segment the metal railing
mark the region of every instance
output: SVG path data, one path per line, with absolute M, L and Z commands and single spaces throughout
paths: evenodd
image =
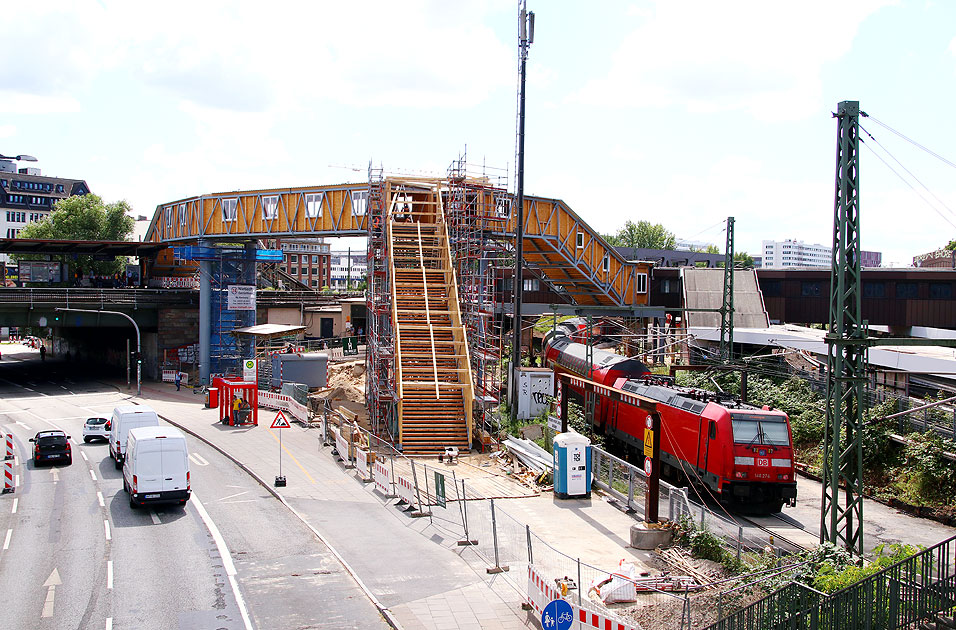
M 956 537 L 952 537 L 880 571 L 842 590 L 827 596 L 801 585 L 792 583 L 708 627 L 708 630 L 841 630 L 902 628 L 933 619 L 936 615 L 956 609 Z
M 136 307 L 141 305 L 190 304 L 198 304 L 198 292 L 152 289 L 136 289 L 56 288 L 1 288 L 0 293 L 0 304 L 28 305 L 34 307 L 59 306 L 63 307 L 78 306 L 97 306 L 102 307 L 124 305 Z

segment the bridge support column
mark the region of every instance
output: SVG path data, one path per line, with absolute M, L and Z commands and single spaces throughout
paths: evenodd
M 244 243 L 244 257 L 242 271 L 242 283 L 248 285 L 257 286 L 257 268 L 256 255 L 258 242 L 254 240 Z M 242 343 L 240 351 L 242 358 L 254 358 L 255 354 L 255 341 L 251 337 L 248 343 Z M 257 314 L 255 310 L 242 313 L 243 326 L 254 326 L 257 322 L 256 318 Z
M 199 378 L 201 384 L 209 384 L 211 360 L 211 313 L 212 289 L 211 284 L 212 262 L 208 260 L 201 260 L 199 264 L 200 281 L 199 304 Z M 207 246 L 206 242 L 200 241 L 199 246 Z

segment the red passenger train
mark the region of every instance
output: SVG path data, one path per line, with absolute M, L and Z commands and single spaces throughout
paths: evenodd
M 620 389 L 657 401 L 662 425 L 661 446 L 662 475 L 706 487 L 723 503 L 777 513 L 784 504 L 796 505 L 796 483 L 794 478 L 792 440 L 788 416 L 782 411 L 756 407 L 724 394 L 677 386 L 671 378 L 652 375 L 640 361 L 598 349 L 591 351 L 593 371 L 589 369 L 586 346 L 575 339 L 582 340 L 583 320 L 573 319 L 560 323 L 545 339 L 545 355 L 547 363 L 602 384 Z M 644 414 L 635 407 L 599 396 L 594 417 L 594 430 L 618 442 L 629 452 L 643 452 Z

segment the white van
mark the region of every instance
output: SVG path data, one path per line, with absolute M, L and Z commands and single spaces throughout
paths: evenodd
M 184 506 L 190 497 L 191 492 L 188 453 L 186 439 L 177 428 L 155 426 L 130 429 L 128 433 L 126 455 L 123 467 L 124 490 L 129 493 L 129 505 L 134 509 L 149 503 L 177 503 Z
M 158 426 L 159 422 L 158 416 L 152 408 L 142 405 L 122 405 L 114 408 L 110 426 L 110 435 L 109 439 L 110 453 L 114 460 L 115 469 L 121 469 L 127 442 L 128 431 L 133 428 L 151 426 Z

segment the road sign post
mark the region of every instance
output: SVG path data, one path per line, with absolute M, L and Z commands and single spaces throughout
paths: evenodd
M 273 422 L 270 427 L 272 429 L 279 429 L 279 475 L 275 477 L 274 487 L 286 487 L 286 480 L 282 473 L 282 434 L 281 429 L 292 428 L 289 422 L 285 417 L 281 410 L 279 410 Z

